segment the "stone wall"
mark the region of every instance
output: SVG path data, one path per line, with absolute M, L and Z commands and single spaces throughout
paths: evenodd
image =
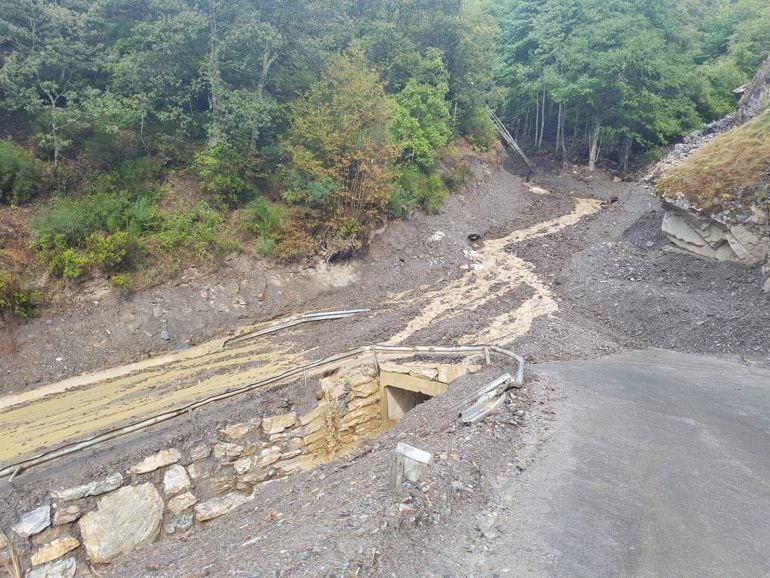
M 372 365 L 352 365 L 320 377 L 315 395 L 318 403 L 307 414 L 288 413 L 230 425 L 185 448 L 170 448 L 145 457 L 124 471 L 74 487 L 53 489 L 48 500 L 32 510 L 20 515 L 17 523 L 0 534 L 0 555 L 9 560 L 11 547 L 19 555 L 26 576 L 30 578 L 71 577 L 88 573 L 88 565 L 108 563 L 150 542 L 188 531 L 194 526 L 226 514 L 256 496 L 260 484 L 306 470 L 343 455 L 356 447 L 362 440 L 376 435 L 389 425 L 383 418 L 383 393 L 377 369 Z M 466 371 L 437 366 L 430 370 L 419 368 L 420 379 L 440 383 L 442 392 L 449 380 Z M 415 374 L 414 369 L 392 365 L 388 371 Z

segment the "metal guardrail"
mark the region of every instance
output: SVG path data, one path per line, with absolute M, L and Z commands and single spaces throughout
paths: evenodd
M 470 355 L 475 354 L 484 355 L 487 364 L 491 363 L 491 354 L 497 354 L 516 362 L 517 368 L 513 381 L 518 384 L 523 383 L 524 361 L 522 357 L 509 350 L 493 345 L 466 346 L 456 347 L 368 345 L 330 356 L 280 373 L 198 401 L 187 404 L 177 409 L 144 419 L 136 423 L 109 431 L 5 466 L 0 469 L 0 479 L 11 476 L 11 480 L 22 471 L 81 451 L 129 434 L 141 431 L 153 426 L 187 414 L 198 408 L 264 387 L 281 383 L 293 378 L 305 375 L 310 370 L 337 363 L 368 353 L 374 354 L 374 364 L 378 366 L 377 353 L 435 356 L 465 354 Z
M 233 345 L 244 341 L 276 332 L 305 323 L 316 321 L 329 320 L 347 318 L 359 313 L 369 312 L 371 309 L 354 309 L 356 310 L 336 311 L 322 312 L 303 314 L 281 322 L 277 322 L 267 328 L 233 337 L 228 339 L 223 342 L 223 347 Z

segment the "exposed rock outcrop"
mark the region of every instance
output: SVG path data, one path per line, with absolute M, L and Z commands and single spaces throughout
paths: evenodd
M 770 134 L 766 127 L 770 122 L 770 61 L 768 57 L 751 83 L 740 89 L 743 94 L 735 112 L 721 120 L 706 126 L 703 131 L 690 136 L 685 143 L 678 145 L 646 178 L 658 181 L 658 190 L 662 197 L 665 213 L 662 230 L 674 244 L 695 254 L 723 261 L 735 261 L 750 266 L 762 266 L 766 276 L 770 276 Z M 770 278 L 764 284 L 765 291 L 770 291 Z

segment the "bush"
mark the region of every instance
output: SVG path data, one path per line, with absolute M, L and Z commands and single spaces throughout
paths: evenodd
M 118 163 L 117 167 L 112 171 L 99 174 L 91 179 L 91 189 L 95 192 L 119 193 L 132 198 L 152 196 L 156 194 L 154 183 L 159 171 L 158 161 L 150 157 L 139 157 L 139 158 L 124 160 Z
M 88 237 L 93 233 L 113 234 L 122 231 L 129 231 L 136 236 L 142 233 L 156 229 L 158 225 L 158 212 L 151 199 L 143 197 L 131 201 L 127 196 L 102 193 L 78 199 L 58 198 L 50 205 L 42 209 L 29 223 L 35 245 L 39 248 L 53 248 L 57 242 L 73 248 L 84 248 Z
M 0 313 L 7 314 L 24 319 L 33 315 L 38 304 L 39 300 L 39 296 L 36 292 L 25 289 L 20 279 L 16 276 L 4 270 L 0 269 Z
M 246 230 L 260 237 L 267 239 L 278 240 L 283 232 L 283 210 L 278 206 L 270 203 L 262 197 L 258 197 L 246 205 L 241 214 L 242 216 L 241 220 L 243 225 Z
M 228 205 L 234 205 L 252 198 L 256 192 L 254 184 L 250 182 L 246 175 L 246 166 L 239 152 L 233 147 L 226 143 L 220 143 L 205 151 L 196 154 L 192 167 L 199 177 L 201 189 L 212 196 L 216 202 Z
M 86 254 L 90 265 L 95 266 L 109 273 L 117 271 L 132 264 L 143 249 L 138 238 L 129 231 L 119 231 L 113 234 L 107 235 L 100 233 L 92 233 L 86 240 Z
M 33 195 L 36 189 L 38 173 L 37 163 L 20 147 L 13 143 L 10 139 L 6 140 L 0 140 L 0 204 L 19 204 L 29 200 Z
M 224 222 L 222 215 L 205 202 L 200 202 L 189 210 L 179 213 L 165 215 L 160 231 L 157 236 L 162 248 L 168 251 L 191 249 L 198 253 L 204 253 L 213 252 L 217 254 L 225 254 L 230 251 L 238 249 L 236 244 L 227 240 L 222 237 Z
M 404 218 L 409 216 L 414 207 L 421 206 L 427 214 L 437 214 L 448 194 L 447 188 L 439 175 L 433 171 L 427 174 L 414 167 L 403 167 L 400 172 L 396 181 L 395 190 L 390 199 L 388 209 L 389 214 L 397 218 Z
M 158 227 L 159 220 L 157 210 L 151 199 L 143 197 L 131 201 L 127 196 L 103 193 L 79 199 L 59 198 L 43 209 L 31 220 L 29 225 L 35 245 L 42 259 L 54 275 L 70 279 L 78 278 L 93 267 L 97 267 L 107 272 L 112 272 L 131 266 L 144 250 L 139 236 Z
M 489 150 L 496 138 L 496 131 L 486 111 L 480 107 L 475 107 L 466 111 L 461 115 L 459 127 L 460 133 L 477 149 L 483 151 Z
M 265 256 L 273 256 L 276 252 L 278 243 L 275 239 L 262 236 L 256 238 L 255 251 L 256 253 Z

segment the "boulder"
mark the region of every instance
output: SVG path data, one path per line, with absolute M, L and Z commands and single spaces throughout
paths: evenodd
M 245 423 L 238 423 L 240 424 L 235 424 L 221 430 L 220 431 L 223 435 L 233 440 L 237 440 L 241 439 L 256 429 L 256 425 Z
M 219 443 L 214 446 L 214 457 L 217 459 L 238 458 L 244 450 L 244 446 L 238 444 L 228 443 Z
M 262 424 L 263 432 L 267 435 L 280 433 L 289 428 L 294 426 L 297 422 L 297 414 L 292 412 L 292 413 L 263 418 Z
M 105 496 L 99 500 L 97 511 L 90 512 L 81 518 L 78 523 L 89 560 L 94 563 L 109 563 L 120 555 L 125 554 L 144 544 L 151 542 L 158 534 L 164 508 L 163 499 L 152 484 L 146 483 L 136 486 L 124 487 L 111 494 Z
M 53 518 L 53 526 L 59 526 L 64 525 L 76 521 L 82 514 L 81 508 L 76 505 L 70 505 L 68 506 L 60 507 L 55 510 Z
M 80 546 L 80 542 L 75 538 L 71 536 L 67 536 L 54 540 L 37 550 L 31 557 L 31 562 L 35 567 L 60 558 Z
M 169 500 L 167 506 L 170 511 L 175 514 L 180 514 L 185 510 L 195 505 L 198 501 L 196 497 L 191 492 L 185 492 L 174 497 Z

